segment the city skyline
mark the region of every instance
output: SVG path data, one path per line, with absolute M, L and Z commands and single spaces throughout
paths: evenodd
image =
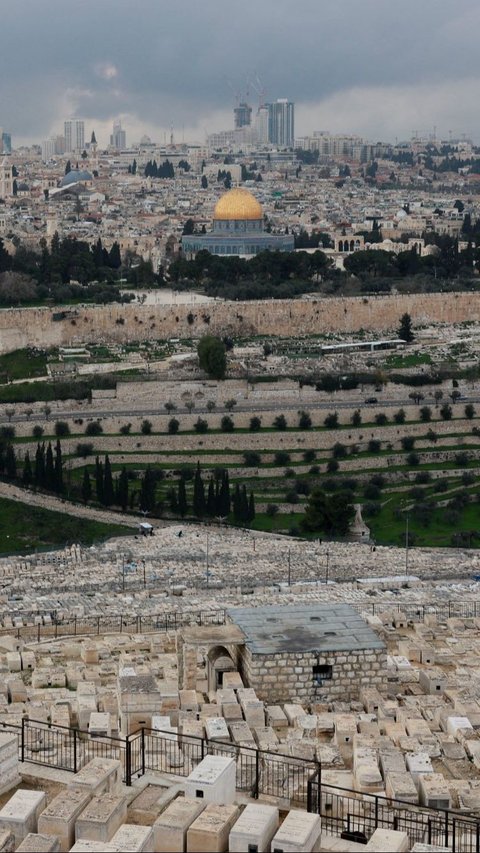
M 335 133 L 354 132 L 373 140 L 409 139 L 413 130 L 430 133 L 436 125 L 439 137 L 467 135 L 480 140 L 480 120 L 470 108 L 480 93 L 480 77 L 474 42 L 480 21 L 480 10 L 473 0 L 461 0 L 453 10 L 444 0 L 426 0 L 419 6 L 408 0 L 400 8 L 374 0 L 365 0 L 360 13 L 353 0 L 324 5 L 304 0 L 294 9 L 283 0 L 256 5 L 247 0 L 241 13 L 218 0 L 199 5 L 187 0 L 179 27 L 178 6 L 169 0 L 160 4 L 141 0 L 134 6 L 125 0 L 82 3 L 82 13 L 75 16 L 68 4 L 48 0 L 40 6 L 30 0 L 20 0 L 14 9 L 5 9 L 0 37 L 0 72 L 3 79 L 0 124 L 12 132 L 16 145 L 37 142 L 59 132 L 68 117 L 84 119 L 86 132 L 95 129 L 99 143 L 107 145 L 113 121 L 119 119 L 130 140 L 138 140 L 145 132 L 160 142 L 174 128 L 177 141 L 204 141 L 206 133 L 233 127 L 232 112 L 237 90 L 256 110 L 259 79 L 268 102 L 283 97 L 295 102 L 295 131 L 298 137 L 323 128 Z

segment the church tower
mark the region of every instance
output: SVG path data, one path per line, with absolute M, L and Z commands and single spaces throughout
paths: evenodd
M 97 146 L 97 142 L 94 129 L 91 134 L 90 149 L 90 159 L 92 172 L 95 171 L 98 173 L 98 163 Z

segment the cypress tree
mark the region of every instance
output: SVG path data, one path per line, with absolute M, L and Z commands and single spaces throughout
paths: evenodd
M 114 502 L 114 491 L 112 475 L 110 462 L 108 454 L 105 456 L 104 469 L 103 496 L 103 503 L 107 506 L 111 506 Z
M 212 476 L 209 481 L 208 489 L 206 510 L 208 515 L 212 517 L 215 515 L 216 510 L 215 489 L 215 484 Z
M 16 460 L 14 448 L 11 444 L 8 444 L 6 449 L 5 456 L 5 474 L 8 479 L 16 479 L 17 472 L 16 465 Z
M 55 475 L 53 457 L 53 453 L 51 445 L 51 442 L 49 442 L 47 448 L 45 456 L 45 485 L 46 489 L 53 491 L 55 484 Z
M 85 466 L 81 491 L 83 503 L 86 504 L 90 501 L 92 493 L 92 489 L 88 467 L 89 466 Z
M 148 466 L 146 467 L 141 484 L 140 495 L 140 510 L 143 512 L 151 512 L 155 507 L 155 490 L 156 480 L 154 471 Z
M 182 477 L 179 482 L 178 491 L 178 511 L 181 517 L 184 518 L 188 510 L 188 506 L 186 492 L 185 481 Z
M 59 439 L 57 439 L 55 450 L 54 472 L 55 486 L 55 491 L 59 493 L 63 492 L 64 488 L 63 478 L 62 455 L 61 444 Z
M 38 443 L 36 453 L 35 460 L 35 464 L 34 481 L 36 486 L 42 488 L 45 486 L 45 447 L 44 443 Z
M 201 518 L 205 515 L 206 507 L 205 493 L 203 481 L 201 476 L 200 463 L 198 462 L 194 480 L 193 501 L 193 509 L 196 516 Z
M 124 466 L 118 479 L 117 484 L 117 498 L 116 502 L 122 509 L 124 512 L 128 506 L 128 474 L 126 468 Z
M 243 485 L 241 489 L 240 498 L 240 509 L 241 519 L 242 523 L 248 523 L 249 510 L 248 499 L 245 485 Z
M 255 506 L 254 495 L 252 491 L 250 494 L 248 512 L 248 522 L 251 523 L 254 521 L 256 515 Z
M 95 473 L 96 495 L 98 502 L 102 504 L 104 503 L 104 487 L 103 466 L 99 459 L 97 455 L 95 462 Z
M 241 521 L 241 499 L 240 488 L 238 483 L 236 483 L 233 500 L 233 509 L 234 517 L 236 521 Z
M 27 487 L 31 485 L 33 478 L 32 468 L 30 459 L 29 452 L 27 451 L 24 462 L 23 470 L 22 475 L 22 481 L 23 485 Z

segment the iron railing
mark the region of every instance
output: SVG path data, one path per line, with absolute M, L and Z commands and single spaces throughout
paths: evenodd
M 309 782 L 308 799 L 307 806 L 308 810 L 319 814 L 322 819 L 322 831 L 342 838 L 366 844 L 376 829 L 381 828 L 403 831 L 408 835 L 411 844 L 420 843 L 446 847 L 454 853 L 480 853 L 480 821 L 471 816 L 450 810 L 422 807 L 409 802 L 372 794 L 360 793 L 330 785 L 322 784 L 319 774 L 314 774 Z
M 133 781 L 151 771 L 186 777 L 206 755 L 221 755 L 234 758 L 236 765 L 236 788 L 254 799 L 263 796 L 273 797 L 289 806 L 304 808 L 321 816 L 323 831 L 342 838 L 366 843 L 378 827 L 407 832 L 412 846 L 415 842 L 444 846 L 456 853 L 480 853 L 480 820 L 458 811 L 424 807 L 413 803 L 374 794 L 362 793 L 323 783 L 320 763 L 245 746 L 173 732 L 166 732 L 143 728 L 125 737 L 94 737 L 88 732 L 38 721 L 23 719 L 22 725 L 2 724 L 1 730 L 16 733 L 20 760 L 76 773 L 94 757 L 113 758 L 121 762 L 124 782 L 130 787 Z

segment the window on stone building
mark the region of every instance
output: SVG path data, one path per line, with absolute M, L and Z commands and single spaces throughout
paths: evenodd
M 318 684 L 322 684 L 326 680 L 331 680 L 333 673 L 333 669 L 331 665 L 313 665 L 313 679 L 314 683 Z

